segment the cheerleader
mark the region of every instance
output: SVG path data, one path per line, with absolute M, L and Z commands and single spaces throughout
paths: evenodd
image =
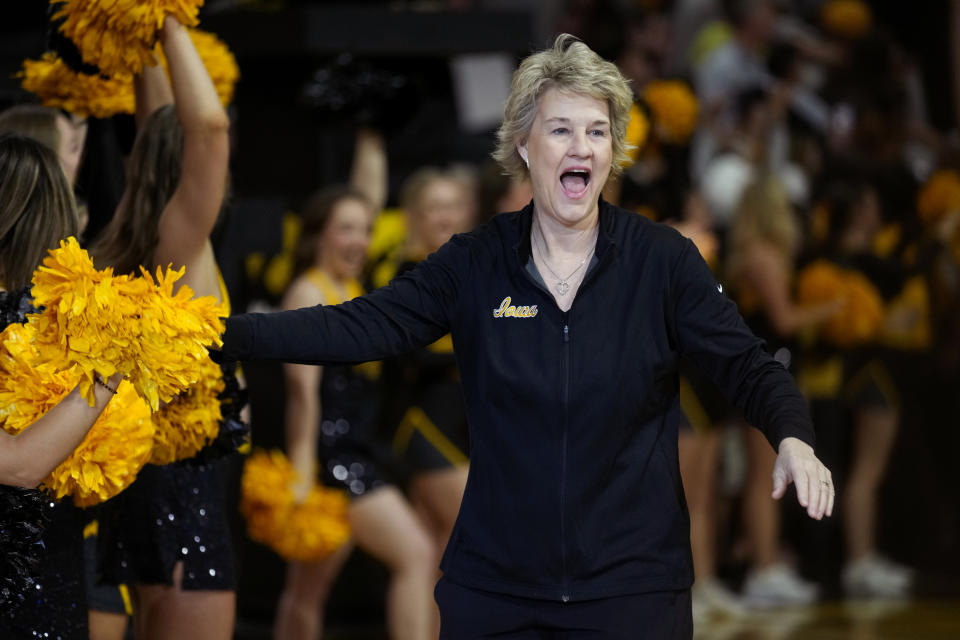
M 387 361 L 385 375 L 396 406 L 387 412 L 388 428 L 393 431 L 392 447 L 409 475 L 408 490 L 411 501 L 435 540 L 438 554 L 442 554 L 454 525 L 467 480 L 469 438 L 466 413 L 451 337 L 447 335 L 429 346 L 406 355 Z M 401 194 L 401 202 L 408 221 L 408 234 L 395 274 L 404 274 L 438 249 L 455 234 L 470 231 L 475 221 L 470 176 L 458 170 L 442 170 L 426 167 L 408 177 Z
M 167 16 L 159 38 L 169 66 L 170 85 L 161 67 L 145 67 L 135 81 L 137 118 L 140 128 L 128 166 L 127 187 L 115 216 L 91 249 L 100 267 L 111 266 L 120 274 L 167 264 L 187 267 L 182 281 L 199 296 L 212 296 L 227 303 L 209 236 L 220 213 L 227 186 L 229 120 L 186 30 L 175 18 Z M 107 505 L 100 529 L 101 569 L 108 582 L 134 584 L 136 634 L 138 638 L 231 638 L 235 617 L 234 566 L 223 489 L 216 465 L 201 457 L 160 467 L 148 465 L 129 489 Z
M 744 190 L 730 230 L 727 278 L 745 320 L 755 335 L 765 339 L 770 353 L 788 369 L 792 366 L 793 338 L 802 330 L 820 325 L 844 309 L 844 302 L 840 300 L 818 305 L 800 306 L 792 295 L 794 263 L 802 245 L 802 233 L 781 180 L 769 175 L 759 177 Z M 744 584 L 745 601 L 748 605 L 759 607 L 812 603 L 819 593 L 816 585 L 805 581 L 779 558 L 780 516 L 777 506 L 760 482 L 772 472 L 775 460 L 768 447 L 751 428 L 745 432 L 748 456 L 750 461 L 744 496 L 746 533 L 751 544 L 753 567 Z
M 94 386 L 95 402 L 91 407 L 76 389 L 16 437 L 0 430 L 0 544 L 3 548 L 3 560 L 0 564 L 0 636 L 68 638 L 87 636 L 87 616 L 83 584 L 82 519 L 68 499 L 54 504 L 35 487 L 82 442 L 85 436 L 113 396 L 120 381 L 119 374 Z M 79 220 L 70 185 L 55 153 L 40 143 L 13 133 L 0 136 L 0 325 L 26 322 L 26 314 L 34 311 L 29 294 L 30 276 L 50 248 L 55 248 L 61 239 L 79 233 Z
M 320 367 L 290 364 L 285 365 L 287 449 L 303 483 L 295 492 L 303 497 L 319 471 L 326 485 L 343 489 L 351 498 L 348 515 L 354 543 L 389 568 L 391 575 L 387 598 L 387 624 L 391 639 L 422 639 L 435 634 L 436 609 L 431 597 L 439 556 L 433 541 L 406 498 L 391 482 L 389 452 L 380 444 L 376 433 L 379 405 L 379 366 L 369 364 L 356 367 L 341 365 Z M 374 212 L 364 192 L 343 188 L 320 192 L 307 203 L 297 255 L 297 276 L 284 298 L 284 308 L 339 304 L 364 293 L 358 281 L 365 265 Z M 323 630 L 322 608 L 333 582 L 351 550 L 347 545 L 323 561 L 314 563 L 290 562 L 274 631 L 277 638 L 316 638 Z
M 886 474 L 900 428 L 900 393 L 893 372 L 901 363 L 896 350 L 882 347 L 879 339 L 897 330 L 897 317 L 888 311 L 885 315 L 882 334 L 870 343 L 831 349 L 842 365 L 842 387 L 836 390 L 836 399 L 851 430 L 851 458 L 842 498 L 844 536 L 846 559 L 841 576 L 844 593 L 851 598 L 900 598 L 908 595 L 913 583 L 913 570 L 880 554 L 877 539 L 877 525 L 879 518 L 879 488 Z M 854 176 L 835 180 L 826 189 L 820 204 L 828 219 L 829 234 L 824 243 L 823 253 L 827 259 L 866 276 L 886 303 L 902 290 L 908 271 L 895 260 L 881 258 L 874 253 L 875 240 L 882 227 L 881 206 L 877 191 L 867 180 Z

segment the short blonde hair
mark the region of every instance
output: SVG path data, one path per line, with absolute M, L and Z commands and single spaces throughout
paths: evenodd
M 781 181 L 773 175 L 761 174 L 744 189 L 728 233 L 728 251 L 727 272 L 729 280 L 734 281 L 740 276 L 746 251 L 753 243 L 762 242 L 774 246 L 781 254 L 788 265 L 792 265 L 792 254 L 802 238 L 802 231 L 789 200 L 787 192 Z
M 629 161 L 627 153 L 630 147 L 625 138 L 633 97 L 629 84 L 614 64 L 605 60 L 576 38 L 568 34 L 561 34 L 556 39 L 552 47 L 529 56 L 523 60 L 513 76 L 510 94 L 505 105 L 503 121 L 497 133 L 497 146 L 492 156 L 510 176 L 520 179 L 526 178 L 529 172 L 517 149 L 517 144 L 529 134 L 536 116 L 539 98 L 551 87 L 572 93 L 587 95 L 608 102 L 613 152 L 611 175 L 618 176 Z

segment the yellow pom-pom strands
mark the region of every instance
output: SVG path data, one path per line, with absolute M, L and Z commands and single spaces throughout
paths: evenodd
M 81 392 L 92 406 L 94 373 L 107 378 L 119 370 L 155 411 L 161 401 L 168 402 L 200 378 L 200 364 L 208 359 L 207 346 L 220 344 L 224 308 L 211 297 L 193 298 L 189 287 L 183 286 L 174 294 L 174 284 L 185 272 L 158 269 L 156 282 L 145 270 L 142 278 L 126 275 L 114 276 L 111 269 L 96 270 L 86 252 L 80 248 L 75 239 L 70 238 L 51 254 L 34 274 L 32 294 L 36 305 L 44 307 L 44 312 L 30 316 L 29 321 L 35 328 L 39 361 L 63 370 L 76 365 L 81 373 Z
M 917 197 L 917 211 L 922 221 L 928 224 L 936 224 L 947 216 L 960 214 L 960 174 L 953 170 L 944 169 L 934 172 L 920 190 Z
M 149 408 L 129 382 L 123 380 L 118 387 L 117 392 L 78 448 L 50 474 L 43 484 L 58 499 L 70 494 L 76 506 L 85 507 L 102 502 L 118 494 L 132 483 L 141 469 L 149 460 L 153 448 L 155 428 Z
M 698 123 L 699 109 L 698 101 L 688 85 L 680 81 L 657 80 L 650 83 L 643 89 L 643 99 L 650 106 L 655 124 L 667 141 L 676 144 L 684 144 L 688 142 Z
M 185 392 L 178 396 L 153 415 L 156 428 L 151 464 L 162 465 L 193 457 L 218 435 L 222 416 L 218 395 L 224 390 L 225 385 L 220 367 L 207 358 L 199 364 L 200 378 Z
M 313 562 L 322 560 L 349 540 L 350 531 L 345 517 L 349 501 L 344 492 L 317 486 L 313 487 L 304 501 L 298 504 L 295 500 L 291 488 L 297 477 L 296 472 L 283 454 L 278 451 L 258 451 L 249 457 L 245 463 L 242 480 L 241 510 L 247 522 L 248 532 L 251 538 L 268 546 L 286 559 Z
M 821 22 L 826 31 L 842 38 L 853 40 L 861 38 L 867 34 L 872 26 L 873 17 L 869 5 L 861 0 L 828 0 L 820 9 Z
M 843 299 L 846 303 L 844 311 L 836 314 L 824 323 L 821 333 L 828 342 L 840 347 L 849 347 L 865 343 L 877 338 L 884 325 L 884 308 L 880 294 L 871 282 L 858 272 L 841 268 L 825 260 L 819 260 L 803 269 L 798 278 L 798 300 L 803 305 L 816 305 Z
M 45 106 L 61 109 L 80 116 L 106 118 L 119 113 L 135 113 L 135 101 L 132 75 L 125 74 L 109 77 L 80 73 L 73 70 L 54 53 L 48 51 L 38 60 L 25 59 L 22 70 L 18 73 L 23 89 L 37 95 Z M 236 83 L 240 74 L 236 59 L 225 44 L 212 33 L 191 29 L 189 33 L 199 55 L 207 70 L 224 108 L 232 102 Z M 166 60 L 158 48 L 157 57 L 166 67 Z
M 0 424 L 6 432 L 16 435 L 58 404 L 74 387 L 80 377 L 74 370 L 58 371 L 53 365 L 36 363 L 36 351 L 33 345 L 36 335 L 35 329 L 30 325 L 11 324 L 0 335 Z
M 645 112 L 637 103 L 631 104 L 630 117 L 626 132 L 626 141 L 629 146 L 628 155 L 631 163 L 635 163 L 639 157 L 642 150 L 648 139 L 650 130 L 650 123 Z
M 50 0 L 57 9 L 52 20 L 64 20 L 59 30 L 74 42 L 84 62 L 96 66 L 105 74 L 109 76 L 137 74 L 147 64 L 155 64 L 155 45 L 165 16 L 170 15 L 186 26 L 196 26 L 199 7 L 203 4 L 203 0 Z
M 132 114 L 134 110 L 134 96 L 131 76 L 108 78 L 98 75 L 90 75 L 74 71 L 52 52 L 47 52 L 38 60 L 25 60 L 19 76 L 23 89 L 38 96 L 45 106 L 64 110 L 83 117 L 107 118 L 118 113 Z
M 52 471 L 42 485 L 56 498 L 72 496 L 75 504 L 82 507 L 99 503 L 116 495 L 132 483 L 139 471 L 148 460 L 153 446 L 154 428 L 149 409 L 130 384 L 123 381 L 112 399 L 76 450 Z M 7 433 L 16 434 L 32 424 L 60 402 L 78 383 L 81 376 L 76 368 L 58 372 L 53 366 L 35 363 L 37 354 L 32 344 L 36 336 L 34 328 L 29 325 L 9 325 L 0 336 L 0 424 Z

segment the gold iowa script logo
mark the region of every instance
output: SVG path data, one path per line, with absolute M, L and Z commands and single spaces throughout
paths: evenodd
M 528 306 L 517 306 L 511 305 L 511 297 L 504 298 L 499 307 L 493 310 L 493 318 L 505 318 L 509 317 L 522 318 L 532 318 L 537 315 L 538 310 L 536 305 Z

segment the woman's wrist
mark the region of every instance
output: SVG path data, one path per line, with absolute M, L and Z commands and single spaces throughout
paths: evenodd
M 98 373 L 94 373 L 94 383 L 98 386 L 110 391 L 112 395 L 117 395 L 117 388 L 113 386 L 107 381 Z

